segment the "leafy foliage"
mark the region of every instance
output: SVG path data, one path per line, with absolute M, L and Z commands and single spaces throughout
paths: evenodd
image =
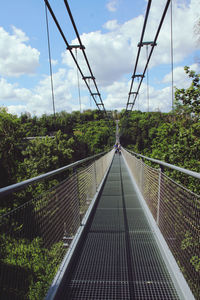
M 113 120 L 107 120 L 102 117 L 101 112 L 88 110 L 83 113 L 77 112 L 70 113 L 62 112 L 58 113 L 54 116 L 31 117 L 27 112 L 19 117 L 10 114 L 4 109 L 0 109 L 0 181 L 1 187 L 59 168 L 72 162 L 105 150 L 114 145 L 115 139 L 115 124 Z M 174 111 L 170 113 L 164 113 L 156 112 L 146 113 L 138 111 L 131 112 L 128 116 L 122 113 L 120 121 L 121 145 L 148 156 L 198 172 L 200 171 L 200 122 L 199 118 L 200 108 L 200 76 L 186 67 L 185 71 L 192 80 L 191 86 L 187 89 L 177 89 L 175 94 L 176 100 L 176 106 Z M 21 272 L 16 284 L 25 283 L 17 289 L 12 289 L 6 296 L 7 282 L 5 282 L 4 299 L 43 299 L 45 291 L 55 274 L 58 264 L 56 258 L 58 253 L 62 254 L 63 249 L 62 243 L 56 243 L 49 249 L 44 248 L 42 239 L 35 237 L 31 239 L 25 238 L 17 239 L 17 230 L 14 236 L 1 235 L 1 241 L 4 245 L 1 251 L 1 264 L 10 271 L 11 276 L 16 277 L 16 270 Z M 58 183 L 62 178 L 56 177 L 47 182 L 43 182 L 11 197 L 1 200 L 1 215 L 37 196 L 43 191 Z M 195 192 L 199 192 L 197 182 L 175 172 L 169 172 L 169 175 Z M 195 242 L 191 239 L 189 231 L 182 242 L 182 250 L 193 247 Z M 196 272 L 199 272 L 199 257 L 191 255 L 190 262 Z M 31 140 L 25 139 L 28 137 L 35 137 Z M 119 117 L 115 111 L 115 117 Z
M 89 110 L 82 113 L 78 112 L 69 113 L 63 112 L 57 113 L 55 117 L 52 115 L 44 115 L 39 118 L 35 116 L 33 117 L 28 113 L 23 114 L 19 117 L 8 113 L 5 108 L 0 108 L 0 166 L 1 170 L 0 175 L 0 186 L 2 187 L 49 171 L 63 166 L 71 162 L 105 150 L 114 144 L 115 129 L 115 125 L 114 121 L 104 119 L 102 112 Z M 33 137 L 32 141 L 26 138 Z
M 97 153 L 105 150 L 115 143 L 114 134 L 114 132 L 115 128 L 113 122 L 114 121 L 110 121 L 102 120 L 100 121 L 95 121 L 95 127 L 94 125 L 94 121 L 90 121 L 85 124 L 81 124 L 76 126 L 74 133 L 75 136 L 80 143 L 84 143 L 87 144 L 90 153 L 94 153 L 95 152 Z
M 42 139 L 37 138 L 30 141 L 27 146 L 25 150 L 21 151 L 24 157 L 24 161 L 20 164 L 19 169 L 19 175 L 21 176 L 20 180 L 26 178 L 30 178 L 38 175 L 58 168 L 66 164 L 66 165 L 71 161 L 74 150 L 72 149 L 74 142 L 73 138 L 67 139 L 67 135 L 63 134 L 60 130 L 55 133 L 55 139 L 47 136 Z
M 128 117 L 124 115 L 121 119 L 121 142 L 124 146 L 144 155 L 176 165 L 193 171 L 200 172 L 200 121 L 199 117 L 200 97 L 200 75 L 192 71 L 185 67 L 186 72 L 192 80 L 191 86 L 187 89 L 176 90 L 176 107 L 173 113 L 163 114 L 158 112 L 144 113 L 137 111 L 131 112 Z M 166 171 L 166 174 L 171 176 L 177 181 L 195 192 L 199 193 L 199 182 L 195 179 L 173 171 Z
M 34 117 L 27 113 L 18 117 L 8 113 L 5 109 L 0 109 L 0 166 L 1 170 L 0 175 L 0 183 L 2 187 L 14 183 L 19 182 L 56 169 L 83 158 L 110 148 L 114 144 L 115 138 L 115 122 L 110 120 L 105 120 L 101 113 L 97 111 L 75 112 L 69 114 L 65 112 L 57 113 L 55 117 L 44 115 L 40 118 Z M 44 191 L 47 191 L 60 182 L 68 175 L 68 171 L 28 187 L 21 191 L 5 197 L 0 201 L 0 215 L 4 215 L 5 222 L 0 226 L 1 234 L 0 238 L 1 248 L 1 269 L 5 271 L 4 274 L 9 274 L 8 278 L 2 276 L 1 285 L 1 298 L 5 300 L 8 299 L 29 299 L 33 300 L 43 299 L 60 263 L 60 259 L 66 249 L 63 248 L 63 242 L 59 242 L 52 245 L 50 249 L 45 248 L 42 238 L 39 238 L 37 232 L 33 234 L 34 225 L 37 223 L 37 218 L 41 218 L 41 213 L 37 206 L 36 202 L 32 201 L 30 206 L 30 200 L 40 197 Z M 24 225 L 22 219 L 14 214 L 9 222 L 5 215 L 10 211 L 19 207 L 26 206 L 29 202 L 29 207 L 26 211 L 27 218 L 29 218 L 30 224 L 26 234 L 22 235 Z M 46 198 L 41 202 L 44 206 L 48 204 L 48 193 L 45 192 Z M 54 214 L 54 211 L 49 210 L 48 214 Z
M 200 74 L 197 74 L 186 66 L 184 69 L 186 73 L 192 80 L 192 82 L 189 88 L 185 89 L 176 89 L 175 96 L 177 108 L 183 113 L 187 113 L 191 114 L 192 113 L 197 116 L 199 117 L 200 111 Z
M 1 169 L 0 176 L 0 186 L 2 187 L 16 182 L 16 172 L 19 161 L 22 159 L 22 154 L 21 152 L 23 144 L 23 135 L 20 124 L 20 120 L 14 115 L 7 113 L 6 109 L 0 107 L 0 171 Z
M 158 112 L 150 113 L 145 113 L 138 111 L 131 112 L 128 116 L 123 114 L 120 121 L 121 125 L 121 141 L 122 145 L 134 151 L 156 159 L 194 171 L 200 172 L 200 88 L 200 75 L 190 70 L 186 66 L 185 71 L 192 80 L 191 86 L 187 89 L 177 89 L 175 94 L 176 106 L 173 112 L 164 114 Z M 169 220 L 165 211 L 166 226 L 173 226 L 174 233 L 177 229 L 176 222 L 187 219 L 184 215 L 184 209 L 186 213 L 191 207 L 195 207 L 193 212 L 195 225 L 176 233 L 181 235 L 181 242 L 178 248 L 174 252 L 176 257 L 176 252 L 183 256 L 187 264 L 189 271 L 183 268 L 180 261 L 178 261 L 180 267 L 185 277 L 195 296 L 199 300 L 199 286 L 198 281 L 200 270 L 199 243 L 199 237 L 197 233 L 198 223 L 198 214 L 194 215 L 199 208 L 199 200 L 193 205 L 192 200 L 187 205 L 183 202 L 182 208 L 172 193 L 170 200 L 177 209 L 180 218 L 175 218 L 173 224 Z M 165 168 L 164 173 L 195 193 L 199 194 L 200 188 L 199 180 L 176 171 L 172 171 Z M 156 165 L 145 159 L 145 163 L 152 165 L 154 167 L 160 167 Z M 193 277 L 188 276 L 194 273 Z
M 57 243 L 52 246 L 50 250 L 43 247 L 42 239 L 36 238 L 31 241 L 23 239 L 19 240 L 9 237 L 2 236 L 3 241 L 1 241 L 4 245 L 4 250 L 1 254 L 2 259 L 1 261 L 4 265 L 8 266 L 12 266 L 14 271 L 14 266 L 16 271 L 12 273 L 9 273 L 9 281 L 15 284 L 15 288 L 14 295 L 11 287 L 7 287 L 8 283 L 4 282 L 4 287 L 2 292 L 4 299 L 12 299 L 9 297 L 15 297 L 17 296 L 21 299 L 28 299 L 32 300 L 43 299 L 46 293 L 48 288 L 52 281 L 56 273 L 58 265 L 57 258 L 63 255 L 64 251 L 63 247 L 62 242 Z M 19 279 L 23 281 L 20 285 L 19 283 Z M 20 278 L 15 277 L 17 273 Z M 18 271 L 20 268 L 20 272 Z

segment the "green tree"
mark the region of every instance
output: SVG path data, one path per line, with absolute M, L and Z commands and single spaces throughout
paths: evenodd
M 114 145 L 115 139 L 115 125 L 114 121 L 100 120 L 98 121 L 90 121 L 83 124 L 77 125 L 74 131 L 74 134 L 79 143 L 86 146 L 88 151 L 88 154 L 98 153 L 104 151 Z
M 200 111 L 200 74 L 198 74 L 191 70 L 190 69 L 189 67 L 185 66 L 184 69 L 186 73 L 192 80 L 192 82 L 189 88 L 185 89 L 176 89 L 175 96 L 176 109 L 177 109 L 179 113 L 184 113 L 193 114 L 199 117 Z
M 20 121 L 16 116 L 8 113 L 5 108 L 0 108 L 0 171 L 0 188 L 5 186 L 16 182 L 17 174 L 17 167 L 22 159 L 21 151 L 24 144 L 23 137 L 23 131 L 21 130 Z
M 60 131 L 58 131 L 55 136 L 55 139 L 47 136 L 44 138 L 37 138 L 29 141 L 28 145 L 25 150 L 22 151 L 24 158 L 23 162 L 19 165 L 18 174 L 18 180 L 22 181 L 21 180 L 33 177 L 61 167 L 70 163 L 72 159 L 73 149 L 74 140 L 72 138 L 68 139 L 67 136 Z
M 44 248 L 42 239 L 38 237 L 35 238 L 31 241 L 27 239 L 15 239 L 15 238 L 4 235 L 0 237 L 0 241 L 4 246 L 1 251 L 1 269 L 6 268 L 9 273 L 9 277 L 3 279 L 0 295 L 1 299 L 23 299 L 36 300 L 44 298 L 53 279 L 57 271 L 60 262 L 60 258 L 64 255 L 65 251 L 62 242 L 55 243 L 50 249 Z M 10 284 L 13 284 L 12 288 Z

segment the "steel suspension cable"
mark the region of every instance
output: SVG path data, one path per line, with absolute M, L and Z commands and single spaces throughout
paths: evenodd
M 139 91 L 145 74 L 150 60 L 155 46 L 161 29 L 163 23 L 171 0 L 167 0 L 167 2 L 165 6 L 165 8 L 162 15 L 158 28 L 153 42 L 152 45 L 151 50 L 149 54 L 148 60 L 147 60 L 142 76 L 141 74 L 141 79 L 137 90 L 135 94 L 135 98 L 132 104 L 131 105 L 131 111 L 135 103 L 135 101 L 137 97 L 137 95 Z M 127 107 L 126 110 L 127 112 Z M 128 106 L 128 103 L 127 104 Z
M 55 117 L 55 103 L 54 92 L 53 79 L 52 70 L 51 55 L 50 38 L 49 29 L 48 20 L 48 16 L 46 2 L 45 4 L 45 8 L 46 24 L 47 33 L 48 49 L 49 61 L 50 73 L 51 83 L 51 87 L 52 101 L 53 107 L 54 119 Z
M 145 16 L 144 22 L 143 26 L 140 40 L 139 45 L 138 51 L 135 64 L 134 70 L 131 83 L 128 99 L 127 104 L 126 110 L 128 108 L 128 104 L 130 99 L 131 93 L 133 86 L 134 80 L 136 73 L 136 71 L 140 55 L 142 44 L 143 39 L 146 28 L 148 18 L 150 10 L 152 0 L 149 0 L 148 3 Z
M 79 33 L 74 20 L 71 10 L 67 1 L 68 0 L 64 0 L 65 5 L 69 15 L 71 21 L 77 37 L 80 45 L 80 49 L 81 49 L 87 65 L 90 72 L 91 78 L 93 80 L 97 93 L 95 93 L 99 96 L 100 102 L 101 103 L 97 105 L 102 105 L 103 109 L 105 110 L 103 102 L 101 98 L 101 96 L 97 86 L 96 81 L 94 76 L 90 65 L 87 57 L 85 52 L 85 48 L 82 43 Z M 83 80 L 85 80 L 84 77 Z
M 44 0 L 45 3 L 59 31 L 66 45 L 68 50 L 69 50 L 72 57 L 83 79 L 94 101 L 98 109 L 100 110 L 100 106 L 97 102 L 94 95 L 91 90 L 79 65 L 73 53 L 72 48 L 69 44 L 63 32 L 55 15 L 50 5 L 48 0 Z M 103 104 L 101 104 L 103 108 L 104 112 L 106 112 Z
M 49 0 L 44 0 L 49 11 L 59 31 L 67 47 L 68 48 L 69 48 L 70 53 L 76 65 L 79 70 L 79 71 L 83 77 L 83 74 L 80 68 L 72 51 L 72 49 L 70 49 L 70 46 L 66 39 L 66 38 L 61 28 L 53 11 L 48 1 Z

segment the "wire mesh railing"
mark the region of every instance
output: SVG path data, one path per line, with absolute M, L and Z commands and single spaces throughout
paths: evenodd
M 66 177 L 62 175 L 62 181 L 55 186 L 45 191 L 43 186 L 40 195 L 31 199 L 15 208 L 8 209 L 7 212 L 0 216 L 0 236 L 1 254 L 0 265 L 1 270 L 0 279 L 0 299 L 43 299 L 64 257 L 77 230 L 81 224 L 81 221 L 87 210 L 107 169 L 109 168 L 113 155 L 113 150 L 106 154 L 84 161 L 74 167 L 68 168 Z M 31 189 L 33 197 L 35 191 L 42 183 L 40 181 Z M 23 191 L 15 192 L 12 199 L 18 195 L 23 195 Z M 24 194 L 30 196 L 30 190 Z
M 163 173 L 162 169 L 156 169 L 149 166 L 132 154 L 123 149 L 123 154 L 141 193 L 149 208 L 158 226 L 181 270 L 196 299 L 200 299 L 200 227 L 200 196 L 190 191 L 167 176 Z

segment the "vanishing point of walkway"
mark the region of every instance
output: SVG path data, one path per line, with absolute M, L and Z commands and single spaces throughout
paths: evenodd
M 155 239 L 152 231 L 136 193 L 126 165 L 122 156 L 115 154 L 110 170 L 102 190 L 99 196 L 97 205 L 81 243 L 76 252 L 76 257 L 71 267 L 70 272 L 63 281 L 59 289 L 57 299 L 83 300 L 124 299 L 179 299 Z

